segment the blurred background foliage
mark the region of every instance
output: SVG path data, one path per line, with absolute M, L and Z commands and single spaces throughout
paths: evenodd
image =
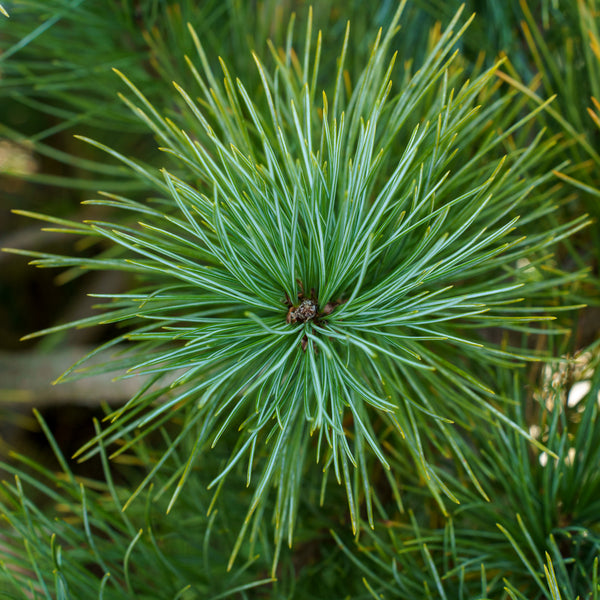
M 243 484 L 226 488 L 228 512 L 208 511 L 212 495 L 204 488 L 227 459 L 216 452 L 188 482 L 189 488 L 166 518 L 162 480 L 121 514 L 128 492 L 144 479 L 174 434 L 168 426 L 109 465 L 105 454 L 81 464 L 67 459 L 94 434 L 92 419 L 104 416 L 103 403 L 117 404 L 129 399 L 136 387 L 114 387 L 106 377 L 52 388 L 48 384 L 89 348 L 111 337 L 111 328 L 69 330 L 38 340 L 18 341 L 29 332 L 90 314 L 93 301 L 86 294 L 129 288 L 126 274 L 39 271 L 26 267 L 22 257 L 0 253 L 0 438 L 5 482 L 2 494 L 5 517 L 0 536 L 4 556 L 3 597 L 104 598 L 425 598 L 600 599 L 600 431 L 599 310 L 600 208 L 600 7 L 595 0 L 468 0 L 464 13 L 477 15 L 460 42 L 461 68 L 475 74 L 501 57 L 497 93 L 521 93 L 514 111 L 533 109 L 556 94 L 551 104 L 537 115 L 537 124 L 557 139 L 558 151 L 548 157 L 548 171 L 566 159 L 570 163 L 556 174 L 556 183 L 572 190 L 572 201 L 556 210 L 556 223 L 587 212 L 596 220 L 563 244 L 558 259 L 562 270 L 586 269 L 587 277 L 572 284 L 571 298 L 587 306 L 561 318 L 568 334 L 552 342 L 557 361 L 516 373 L 499 371 L 485 373 L 513 403 L 513 418 L 555 454 L 543 454 L 499 422 L 471 430 L 467 445 L 490 503 L 461 483 L 461 470 L 449 460 L 440 462 L 440 476 L 466 491 L 445 518 L 399 452 L 394 455 L 397 471 L 405 474 L 401 512 L 383 473 L 372 477 L 390 503 L 378 503 L 376 528 L 352 538 L 343 491 L 331 485 L 325 505 L 319 505 L 320 490 L 306 487 L 292 551 L 284 551 L 274 580 L 270 544 L 243 548 L 231 572 L 226 569 L 243 512 L 235 510 Z M 147 129 L 117 97 L 124 87 L 112 68 L 125 72 L 161 112 L 187 128 L 182 99 L 170 92 L 172 80 L 185 83 L 189 75 L 184 56 L 195 51 L 186 23 L 192 23 L 206 51 L 206 61 L 218 72 L 218 56 L 257 89 L 260 83 L 249 50 L 267 54 L 269 38 L 275 48 L 287 47 L 287 25 L 292 12 L 302 25 L 310 8 L 304 1 L 167 0 L 4 0 L 2 5 L 11 18 L 0 17 L 0 246 L 91 256 L 99 250 L 80 240 L 48 232 L 11 208 L 78 220 L 103 217 L 107 208 L 80 204 L 99 189 L 145 198 L 145 182 L 73 136 L 83 135 L 113 146 L 142 163 L 161 167 L 166 159 Z M 341 46 L 347 21 L 351 21 L 353 43 L 346 62 L 349 78 L 367 62 L 373 32 L 387 24 L 398 7 L 396 1 L 323 0 L 313 5 L 314 31 L 323 30 L 324 48 Z M 403 72 L 414 73 L 461 3 L 455 0 L 415 0 L 408 2 L 395 44 Z M 324 54 L 321 74 L 335 73 L 337 53 Z M 172 473 L 185 464 L 185 447 L 170 457 Z M 27 579 L 31 586 L 17 595 Z

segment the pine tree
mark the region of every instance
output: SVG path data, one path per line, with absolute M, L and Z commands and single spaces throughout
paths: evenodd
M 581 339 L 581 326 L 598 300 L 595 202 L 598 195 L 596 133 L 585 128 L 586 93 L 596 94 L 596 2 L 481 3 L 479 20 L 462 7 L 412 2 L 366 4 L 325 2 L 308 9 L 288 3 L 54 1 L 5 4 L 4 104 L 18 101 L 60 123 L 26 135 L 5 118 L 2 134 L 68 166 L 69 176 L 17 175 L 33 181 L 81 191 L 92 218 L 81 219 L 46 207 L 14 212 L 49 223 L 52 232 L 76 238 L 82 253 L 6 249 L 31 258 L 34 266 L 59 268 L 65 281 L 93 271 L 117 272 L 126 288 L 98 292 L 94 314 L 27 335 L 55 337 L 74 328 L 109 327 L 105 340 L 58 378 L 66 382 L 104 373 L 136 383 L 136 393 L 123 405 L 105 406 L 105 417 L 73 458 L 101 460 L 103 478 L 81 478 L 40 413 L 34 412 L 59 465 L 59 473 L 20 453 L 2 465 L 13 477 L 4 483 L 0 508 L 8 526 L 2 535 L 0 589 L 9 598 L 511 598 L 599 598 L 600 506 L 597 327 Z M 57 130 L 77 133 L 67 152 L 43 141 Z M 569 33 L 566 48 L 577 64 L 565 62 L 559 28 Z M 523 37 L 513 35 L 521 15 Z M 484 17 L 500 16 L 494 28 Z

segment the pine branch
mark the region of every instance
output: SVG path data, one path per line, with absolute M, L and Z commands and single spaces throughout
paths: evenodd
M 127 293 L 101 294 L 95 315 L 39 332 L 28 337 L 111 323 L 123 332 L 88 355 L 115 354 L 98 365 L 85 356 L 63 374 L 64 381 L 117 372 L 138 388 L 77 456 L 124 459 L 134 452 L 145 467 L 126 498 L 107 482 L 114 505 L 132 511 L 153 488 L 167 513 L 190 515 L 190 498 L 202 495 L 202 529 L 214 532 L 215 506 L 225 510 L 231 493 L 247 517 L 233 520 L 226 558 L 219 553 L 219 568 L 242 562 L 239 587 L 216 592 L 216 597 L 254 585 L 243 577 L 258 545 L 277 576 L 283 544 L 292 545 L 305 493 L 325 509 L 342 488 L 355 543 L 347 540 L 341 526 L 333 535 L 339 547 L 365 577 L 365 596 L 432 597 L 572 597 L 597 577 L 597 545 L 591 517 L 578 531 L 558 522 L 551 504 L 570 500 L 580 509 L 596 510 L 594 500 L 569 497 L 569 492 L 587 483 L 595 453 L 585 442 L 600 433 L 578 427 L 580 471 L 566 469 L 570 439 L 561 411 L 542 408 L 542 423 L 551 422 L 548 435 L 538 436 L 521 413 L 523 385 L 508 385 L 501 375 L 534 361 L 551 361 L 551 353 L 539 348 L 568 331 L 556 315 L 582 306 L 571 290 L 589 274 L 564 270 L 556 248 L 591 222 L 586 215 L 561 219 L 571 205 L 571 185 L 590 192 L 596 184 L 574 179 L 564 157 L 570 142 L 539 129 L 538 120 L 557 113 L 556 100 L 518 82 L 507 60 L 487 68 L 470 64 L 456 51 L 469 24 L 458 11 L 444 31 L 434 29 L 419 69 L 397 59 L 397 28 L 412 8 L 403 1 L 364 54 L 352 51 L 357 34 L 347 25 L 333 71 L 333 50 L 308 13 L 301 36 L 277 19 L 275 35 L 285 43 L 217 62 L 214 40 L 186 23 L 175 7 L 163 23 L 149 2 L 140 22 L 149 27 L 141 37 L 153 52 L 149 66 L 127 51 L 114 69 L 126 91 L 121 108 L 103 120 L 110 98 L 74 94 L 64 107 L 27 99 L 69 127 L 85 115 L 92 123 L 152 134 L 162 152 L 131 156 L 126 144 L 78 136 L 109 157 L 106 164 L 61 154 L 41 142 L 51 131 L 37 135 L 36 148 L 47 155 L 108 177 L 105 193 L 87 203 L 111 209 L 108 216 L 84 222 L 20 211 L 51 224 L 51 231 L 82 237 L 103 249 L 95 258 L 13 250 L 33 258 L 32 264 L 78 272 L 90 270 L 125 271 L 138 281 Z M 61 529 L 68 549 L 86 546 L 103 573 L 119 572 L 116 588 L 134 594 L 133 558 L 168 577 L 179 569 L 161 549 L 158 566 L 147 557 L 157 546 L 149 524 L 141 534 L 125 516 L 101 515 L 102 498 L 79 489 L 62 458 L 72 512 L 93 505 L 97 521 L 82 520 L 84 530 Z M 84 584 L 86 554 L 70 569 L 53 541 L 48 553 L 33 543 L 52 526 L 17 484 L 8 485 L 5 511 L 14 529 L 9 555 L 19 535 L 29 540 L 12 564 L 32 578 L 30 592 L 50 595 L 47 574 L 55 569 L 57 595 L 70 585 L 85 595 L 112 584 L 107 577 Z M 418 509 L 397 538 L 391 512 L 435 503 L 448 521 L 425 526 Z M 574 572 L 560 545 L 568 538 L 584 556 Z M 92 7 L 82 6 L 67 15 L 89 26 L 99 18 Z M 115 541 L 115 548 L 95 549 L 94 526 Z M 42 29 L 66 12 L 67 2 L 55 0 Z M 111 46 L 112 23 L 104 17 L 99 23 L 102 43 Z M 184 36 L 179 53 L 167 52 L 166 36 Z M 126 11 L 126 30 L 138 44 L 138 22 Z M 9 48 L 8 56 L 22 52 L 43 30 Z M 320 498 L 316 498 L 312 461 L 323 471 Z M 529 494 L 518 517 L 511 509 L 523 488 Z M 61 496 L 30 478 L 30 483 L 57 503 Z M 538 467 L 541 455 L 556 463 L 555 475 Z M 150 190 L 151 198 L 127 197 L 129 187 Z M 147 441 L 161 435 L 164 443 L 153 453 Z M 596 409 L 590 408 L 586 421 L 593 430 Z M 215 490 L 209 501 L 199 484 Z M 165 79 L 181 82 L 166 92 Z M 50 87 L 54 75 L 39 80 Z M 367 559 L 357 558 L 352 543 Z

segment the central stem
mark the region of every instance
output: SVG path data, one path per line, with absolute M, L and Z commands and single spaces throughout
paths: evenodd
M 298 321 L 305 322 L 312 319 L 316 316 L 318 309 L 318 305 L 314 300 L 310 299 L 304 299 L 300 304 L 293 312 L 293 316 L 294 320 Z

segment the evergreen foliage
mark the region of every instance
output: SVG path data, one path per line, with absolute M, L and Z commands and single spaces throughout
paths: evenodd
M 53 336 L 75 327 L 110 326 L 111 337 L 60 377 L 66 381 L 105 372 L 140 381 L 139 390 L 124 406 L 106 407 L 106 419 L 75 457 L 102 459 L 104 481 L 78 478 L 39 413 L 38 420 L 61 467 L 58 474 L 22 455 L 2 465 L 15 479 L 5 483 L 0 508 L 9 528 L 2 536 L 0 589 L 8 598 L 474 598 L 538 599 L 599 598 L 600 503 L 597 342 L 581 351 L 575 317 L 597 302 L 597 225 L 586 216 L 597 212 L 597 132 L 587 133 L 581 87 L 597 97 L 596 1 L 507 3 L 489 47 L 481 47 L 489 22 L 466 17 L 462 8 L 427 32 L 435 2 L 381 2 L 372 16 L 364 3 L 325 2 L 294 17 L 291 3 L 109 2 L 4 3 L 14 27 L 3 46 L 3 98 L 59 122 L 33 133 L 4 122 L 0 133 L 74 169 L 67 177 L 34 173 L 31 181 L 86 190 L 84 204 L 100 216 L 84 221 L 51 209 L 14 211 L 46 222 L 54 232 L 76 236 L 86 251 L 78 256 L 6 248 L 70 279 L 90 271 L 123 272 L 129 288 L 97 294 L 96 314 L 26 336 Z M 562 60 L 560 36 L 542 36 L 535 17 L 550 31 L 567 28 L 569 56 L 582 56 L 586 69 Z M 76 129 L 78 150 L 52 147 L 53 133 Z M 523 40 L 509 35 L 517 14 L 523 17 Z M 538 72 L 552 74 L 538 90 Z M 481 2 L 483 15 L 499 4 Z

